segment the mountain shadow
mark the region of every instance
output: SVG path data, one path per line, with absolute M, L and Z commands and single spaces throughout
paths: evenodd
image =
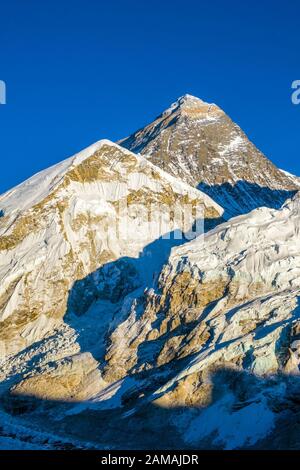
M 69 293 L 67 305 L 66 318 L 73 312 L 78 316 L 84 315 L 94 301 L 98 300 L 109 301 L 116 304 L 128 294 L 141 287 L 148 288 L 152 287 L 155 283 L 161 271 L 163 266 L 167 261 L 173 248 L 180 246 L 191 241 L 191 239 L 199 238 L 225 220 L 221 217 L 201 220 L 197 227 L 198 233 L 196 230 L 196 222 L 191 228 L 192 234 L 192 238 L 186 238 L 183 232 L 179 229 L 167 233 L 145 246 L 137 258 L 123 257 L 107 263 L 88 275 L 84 278 L 75 282 Z
M 155 282 L 160 273 L 163 266 L 167 261 L 173 248 L 189 242 L 180 230 L 176 230 L 165 234 L 144 247 L 137 257 L 122 257 L 114 261 L 105 264 L 84 278 L 75 282 L 69 293 L 66 316 L 72 312 L 80 316 L 84 314 L 95 300 L 108 300 L 113 303 L 116 304 L 128 294 L 142 286 L 150 288 Z M 214 218 L 211 224 L 217 223 Z
M 298 192 L 295 190 L 291 191 L 285 190 L 274 189 L 245 181 L 239 180 L 235 184 L 225 183 L 211 186 L 206 183 L 202 182 L 197 186 L 197 188 L 208 195 L 222 207 L 223 207 L 225 211 L 223 217 L 226 219 L 249 212 L 259 207 L 266 207 L 274 209 L 279 209 L 287 199 L 292 197 Z
M 73 404 L 67 401 L 42 400 L 31 396 L 9 395 L 2 397 L 2 406 L 11 416 L 22 417 L 24 437 L 31 428 L 34 442 L 36 442 L 35 432 L 45 430 L 56 437 L 56 448 L 63 449 L 73 447 L 82 448 L 86 442 L 88 448 L 97 448 L 109 450 L 141 450 L 145 449 L 162 450 L 196 449 L 200 450 L 241 449 L 300 449 L 300 404 L 299 400 L 300 384 L 299 377 L 276 375 L 263 378 L 246 371 L 239 371 L 229 366 L 212 370 L 210 376 L 210 391 L 205 402 L 195 399 L 187 399 L 185 403 L 174 403 L 171 407 L 163 406 L 150 393 L 166 379 L 156 379 L 157 370 L 148 371 L 149 387 L 143 389 L 144 375 L 140 384 L 145 396 L 143 400 L 138 399 L 138 388 L 134 387 L 128 390 L 119 406 L 103 408 L 82 403 Z M 170 368 L 170 376 L 176 374 L 179 364 L 174 364 L 173 373 Z M 140 378 L 138 372 L 133 378 L 138 385 Z M 154 379 L 151 385 L 151 373 Z M 25 439 L 30 442 L 30 436 Z
M 84 278 L 75 282 L 69 292 L 66 313 L 63 320 L 78 332 L 78 342 L 82 352 L 90 352 L 96 360 L 103 360 L 107 339 L 124 319 L 121 312 L 124 303 L 142 295 L 145 289 L 150 289 L 155 286 L 164 265 L 168 260 L 172 249 L 189 242 L 180 230 L 176 230 L 163 235 L 144 247 L 137 258 L 129 257 L 122 257 L 114 261 L 105 264 Z M 209 222 L 211 228 L 219 223 L 219 219 L 214 219 Z M 201 233 L 197 233 L 198 237 L 202 236 L 207 228 L 203 225 Z M 90 327 L 86 328 L 88 323 Z

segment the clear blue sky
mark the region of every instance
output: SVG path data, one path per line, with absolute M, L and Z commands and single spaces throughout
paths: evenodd
M 7 105 L 0 107 L 1 193 L 34 173 L 71 155 L 100 138 L 118 139 L 127 135 L 149 122 L 179 96 L 188 93 L 218 104 L 242 127 L 259 148 L 280 167 L 300 175 L 299 143 L 300 107 L 291 104 L 291 82 L 300 78 L 300 0 L 275 1 L 189 0 L 110 0 L 62 0 L 58 1 L 12 0 L 1 4 L 0 51 L 0 79 L 7 82 Z

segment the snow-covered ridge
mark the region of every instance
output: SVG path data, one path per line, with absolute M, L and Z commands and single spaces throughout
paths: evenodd
M 59 184 L 69 169 L 79 164 L 87 158 L 94 154 L 96 151 L 100 150 L 104 144 L 113 145 L 109 140 L 101 140 L 69 158 L 46 169 L 39 172 L 24 182 L 0 196 L 0 207 L 4 212 L 16 209 L 16 206 L 20 212 L 39 202 L 50 194 Z
M 284 175 L 290 179 L 292 183 L 296 185 L 300 190 L 300 177 L 293 174 L 289 172 L 282 169 L 279 170 L 284 174 Z
M 248 282 L 261 282 L 265 288 L 283 290 L 291 287 L 300 288 L 300 263 L 300 240 L 299 236 L 300 224 L 299 192 L 294 198 L 286 202 L 279 211 L 265 208 L 256 209 L 248 214 L 236 217 L 217 227 L 206 235 L 204 240 L 194 240 L 182 247 L 174 248 L 169 262 L 177 264 L 183 256 L 189 256 L 190 262 L 195 263 L 203 270 L 207 270 L 207 277 L 209 272 L 219 273 L 224 268 L 232 270 L 232 275 L 235 271 L 240 278 L 241 284 L 245 279 L 245 296 L 249 287 Z
M 13 211 L 22 212 L 37 204 L 51 194 L 59 185 L 62 181 L 65 175 L 71 170 L 75 168 L 87 159 L 106 146 L 120 150 L 125 155 L 129 155 L 133 156 L 131 152 L 106 139 L 102 139 L 69 158 L 49 168 L 38 173 L 16 187 L 1 196 L 0 197 L 0 209 L 4 215 Z M 134 155 L 134 157 L 141 165 L 143 164 L 153 168 L 157 172 L 167 181 L 171 184 L 175 191 L 182 193 L 187 192 L 197 197 L 201 194 L 205 203 L 213 207 L 221 213 L 223 209 L 204 193 L 194 189 L 184 182 L 177 179 L 168 173 L 155 166 L 144 157 L 140 155 Z M 111 162 L 111 169 L 120 162 Z

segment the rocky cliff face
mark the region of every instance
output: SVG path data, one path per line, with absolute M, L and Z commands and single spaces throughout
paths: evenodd
M 147 126 L 119 142 L 124 147 L 148 157 L 153 163 L 192 185 L 197 187 L 209 195 L 225 209 L 225 215 L 229 217 L 248 212 L 256 207 L 265 206 L 278 209 L 300 186 L 300 180 L 280 170 L 257 149 L 248 139 L 242 130 L 215 104 L 209 104 L 188 94 L 177 100 L 173 105 Z

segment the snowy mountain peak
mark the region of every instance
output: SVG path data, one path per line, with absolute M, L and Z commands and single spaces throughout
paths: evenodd
M 187 94 L 185 94 L 177 99 L 170 107 L 161 114 L 161 117 L 170 116 L 180 118 L 182 115 L 187 116 L 190 118 L 207 118 L 217 111 L 218 113 L 223 114 L 223 111 L 214 104 L 208 103 L 197 97 Z
M 195 107 L 205 105 L 211 105 L 199 98 L 189 94 L 185 94 L 177 99 L 175 103 L 176 104 L 183 107 L 186 106 L 193 106 Z
M 118 147 L 118 145 L 107 139 L 102 139 L 84 149 L 69 159 L 70 162 L 75 166 L 79 164 L 94 154 L 99 150 L 105 145 Z
M 105 146 L 116 149 L 121 149 L 117 144 L 105 139 L 102 139 L 63 161 L 34 175 L 24 182 L 0 196 L 0 208 L 3 214 L 8 214 L 12 212 L 20 212 L 38 203 L 52 193 L 68 174 L 85 161 L 94 155 L 101 157 L 101 149 Z
M 124 147 L 134 152 L 140 153 L 171 174 L 206 193 L 226 209 L 227 217 L 238 215 L 249 211 L 260 206 L 279 208 L 294 192 L 300 188 L 300 179 L 287 174 L 279 169 L 258 150 L 239 127 L 217 105 L 206 103 L 200 99 L 190 95 L 184 95 L 151 123 L 118 143 Z
M 194 102 L 192 101 L 204 102 L 203 100 L 198 97 L 195 96 L 190 94 L 186 94 L 182 95 L 182 96 L 178 98 L 178 101 L 182 100 L 183 101 L 187 101 L 187 102 L 189 101 Z

